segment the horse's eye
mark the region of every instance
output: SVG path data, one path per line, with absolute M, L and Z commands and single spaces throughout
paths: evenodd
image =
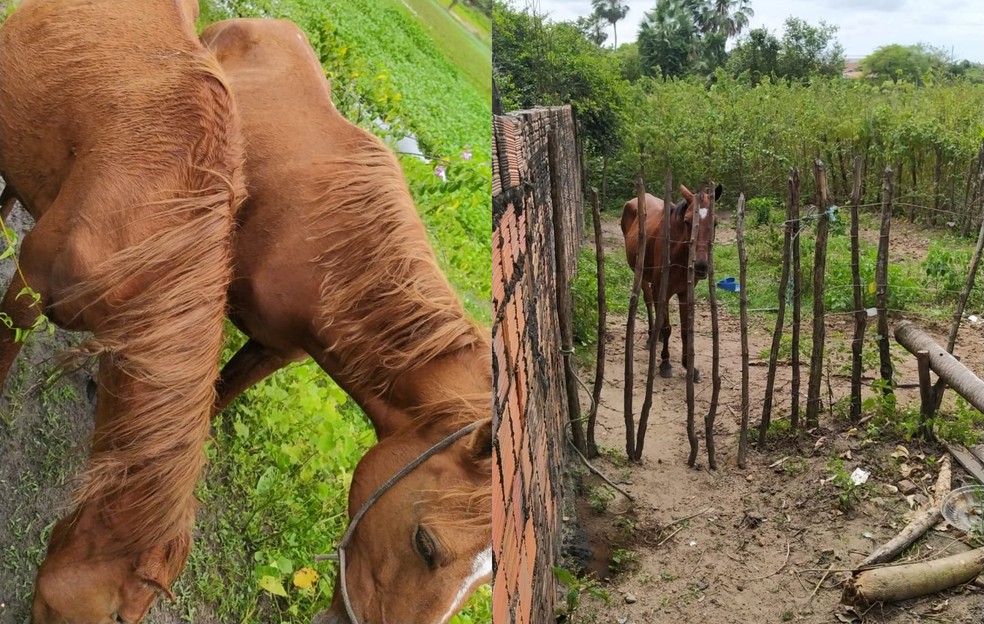
M 415 548 L 423 558 L 427 564 L 429 568 L 434 569 L 436 566 L 436 546 L 433 538 L 429 535 L 425 529 L 418 525 L 414 537 Z

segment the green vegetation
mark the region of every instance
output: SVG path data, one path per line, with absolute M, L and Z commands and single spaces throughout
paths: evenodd
M 554 566 L 554 572 L 558 581 L 567 587 L 565 598 L 565 603 L 558 611 L 558 615 L 566 616 L 566 621 L 572 624 L 577 621 L 576 616 L 578 610 L 581 605 L 583 596 L 586 594 L 602 600 L 607 604 L 610 602 L 610 596 L 600 587 L 600 583 L 596 578 L 578 576 L 564 568 Z
M 617 209 L 632 192 L 641 143 L 645 150 L 644 168 L 650 185 L 669 167 L 676 181 L 694 186 L 709 178 L 724 184 L 727 204 L 733 205 L 741 190 L 749 197 L 785 197 L 787 172 L 794 166 L 807 173 L 815 157 L 826 161 L 836 202 L 844 203 L 849 192 L 851 160 L 855 154 L 865 157 L 864 203 L 880 200 L 881 177 L 886 165 L 896 170 L 896 200 L 919 207 L 908 214 L 935 222 L 955 221 L 962 226 L 978 215 L 968 209 L 965 182 L 984 130 L 979 104 L 984 98 L 984 84 L 975 81 L 971 70 L 932 73 L 932 89 L 904 80 L 880 83 L 842 78 L 843 58 L 832 27 L 790 19 L 781 38 L 753 30 L 726 56 L 723 41 L 732 36 L 723 25 L 710 27 L 696 19 L 692 6 L 698 2 L 667 2 L 666 13 L 653 12 L 640 32 L 639 41 L 612 52 L 595 44 L 597 24 L 554 23 L 497 3 L 493 71 L 506 108 L 570 102 L 576 107 L 584 131 L 588 184 L 601 188 L 602 170 L 606 173 L 605 209 Z M 810 175 L 802 175 L 804 203 L 816 195 Z M 929 214 L 925 207 L 935 206 L 956 215 Z M 734 17 L 745 3 L 731 2 L 728 15 Z M 684 31 L 690 39 L 677 37 L 676 30 Z

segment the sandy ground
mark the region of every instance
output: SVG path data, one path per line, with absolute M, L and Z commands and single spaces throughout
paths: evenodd
M 626 464 L 623 410 L 625 317 L 609 317 L 605 384 L 598 414 L 597 444 L 607 450 L 594 463 L 636 497 L 634 506 L 617 494 L 600 513 L 599 479 L 587 477 L 578 504 L 578 520 L 585 525 L 594 554 L 592 569 L 611 598 L 610 606 L 588 597 L 571 622 L 615 624 L 671 623 L 742 624 L 753 622 L 861 622 L 862 616 L 838 604 L 845 571 L 905 526 L 910 503 L 891 487 L 906 475 L 924 492 L 931 491 L 936 472 L 929 464 L 940 448 L 890 439 L 870 445 L 844 421 L 823 413 L 820 429 L 771 441 L 763 452 L 751 448 L 746 469 L 736 467 L 741 384 L 739 322 L 721 310 L 721 395 L 714 431 L 718 470 L 708 470 L 702 423 L 710 401 L 711 339 L 707 301 L 699 304 L 695 342 L 696 363 L 706 378 L 696 386 L 696 410 L 701 447 L 696 468 L 686 467 L 689 446 L 686 435 L 685 371 L 680 364 L 680 341 L 676 326 L 670 343 L 675 377 L 657 381 L 642 465 Z M 862 615 L 865 622 L 984 622 L 984 601 L 978 588 L 967 586 L 896 606 L 877 607 Z M 831 482 L 830 458 L 841 458 L 848 473 L 858 466 L 872 473 L 868 484 L 846 512 L 838 507 L 839 488 Z M 914 560 L 967 550 L 953 529 L 934 532 L 906 554 Z M 647 361 L 645 323 L 637 323 L 633 396 L 636 415 L 643 401 Z M 770 347 L 773 320 L 753 316 L 749 338 L 752 363 L 761 364 L 760 354 Z M 828 325 L 827 351 L 833 353 L 832 372 L 850 357 L 849 350 L 834 348 L 851 331 L 849 318 Z M 767 366 L 750 366 L 751 424 L 760 418 Z M 785 418 L 789 411 L 789 365 L 778 367 L 773 418 Z M 956 351 L 979 370 L 983 346 L 978 331 L 963 331 Z M 928 237 L 901 224 L 893 234 L 916 257 Z M 906 356 L 897 373 L 901 382 L 916 382 L 915 359 Z M 849 379 L 834 376 L 828 385 L 834 400 L 849 394 Z M 622 246 L 617 221 L 605 222 L 606 247 Z M 918 390 L 899 390 L 901 402 L 918 401 Z M 971 480 L 960 468 L 954 468 L 954 488 Z M 718 228 L 718 241 L 734 239 L 727 222 Z M 894 458 L 896 442 L 905 446 L 909 460 Z M 800 405 L 805 404 L 807 369 L 804 365 Z M 582 371 L 582 379 L 590 388 L 594 371 Z M 945 339 L 945 328 L 928 328 L 939 339 Z M 822 394 L 826 411 L 828 386 L 825 378 Z M 867 370 L 867 379 L 877 375 L 877 370 Z

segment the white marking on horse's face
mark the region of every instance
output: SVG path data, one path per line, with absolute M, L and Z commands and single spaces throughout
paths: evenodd
M 443 615 L 439 622 L 443 624 L 449 620 L 461 607 L 468 594 L 469 589 L 481 579 L 491 576 L 492 572 L 492 550 L 490 546 L 478 554 L 473 561 L 471 575 L 467 577 L 459 588 L 452 604 L 448 611 Z
M 708 214 L 708 208 L 701 207 L 698 212 L 699 214 L 699 219 L 702 220 L 706 218 Z

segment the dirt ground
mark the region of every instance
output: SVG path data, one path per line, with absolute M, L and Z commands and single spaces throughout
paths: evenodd
M 685 371 L 680 364 L 681 344 L 675 307 L 671 306 L 674 329 L 671 344 L 674 378 L 657 380 L 642 465 L 626 464 L 623 410 L 625 316 L 609 316 L 606 346 L 606 380 L 598 413 L 597 443 L 605 452 L 593 463 L 637 498 L 634 505 L 618 494 L 606 501 L 596 477 L 586 477 L 578 503 L 578 520 L 585 526 L 594 555 L 591 567 L 612 599 L 610 606 L 588 596 L 572 623 L 622 624 L 666 623 L 741 624 L 752 622 L 892 622 L 984 622 L 984 601 L 979 588 L 970 585 L 899 605 L 878 607 L 860 615 L 838 604 L 845 572 L 905 526 L 911 504 L 894 487 L 905 475 L 920 487 L 916 499 L 932 491 L 936 470 L 928 465 L 942 450 L 900 440 L 871 443 L 848 423 L 823 414 L 820 428 L 795 438 L 773 439 L 764 453 L 751 448 L 745 470 L 737 467 L 741 372 L 738 319 L 720 310 L 721 394 L 714 431 L 718 470 L 708 470 L 702 423 L 710 401 L 711 339 L 707 301 L 699 303 L 695 340 L 696 364 L 705 377 L 696 387 L 696 412 L 701 445 L 697 468 L 687 468 Z M 753 316 L 750 320 L 750 422 L 754 425 L 760 417 L 767 369 L 759 355 L 770 347 L 774 319 Z M 828 461 L 840 457 L 848 473 L 859 467 L 872 472 L 868 484 L 846 512 L 838 507 L 839 488 L 832 481 Z M 912 561 L 968 550 L 952 529 L 932 532 L 906 553 Z M 637 323 L 634 356 L 634 407 L 637 416 L 644 397 L 647 361 L 645 323 Z M 916 228 L 893 224 L 893 252 L 919 258 L 928 244 L 928 236 Z M 980 375 L 984 348 L 980 328 L 964 327 L 956 352 Z M 838 350 L 832 347 L 852 331 L 850 318 L 841 318 L 827 326 L 827 352 L 833 352 L 832 371 L 850 357 L 849 349 Z M 790 366 L 778 366 L 773 421 L 789 413 Z M 849 379 L 834 376 L 822 391 L 826 410 L 828 387 L 835 401 L 849 393 Z M 605 221 L 606 248 L 619 249 L 623 242 L 616 220 Z M 916 382 L 915 358 L 906 357 L 896 376 L 902 382 Z M 733 244 L 734 236 L 727 219 L 721 219 L 716 244 Z M 918 389 L 898 390 L 900 402 L 918 401 Z M 953 488 L 971 481 L 969 476 L 955 466 Z M 805 405 L 808 366 L 802 368 L 801 406 Z M 925 328 L 942 342 L 946 327 Z M 595 372 L 582 370 L 581 378 L 589 388 Z M 895 457 L 897 443 L 904 446 L 909 458 Z M 582 393 L 582 408 L 590 405 L 587 393 Z M 718 298 L 737 295 L 718 290 Z M 876 376 L 878 370 L 868 370 L 865 378 Z

